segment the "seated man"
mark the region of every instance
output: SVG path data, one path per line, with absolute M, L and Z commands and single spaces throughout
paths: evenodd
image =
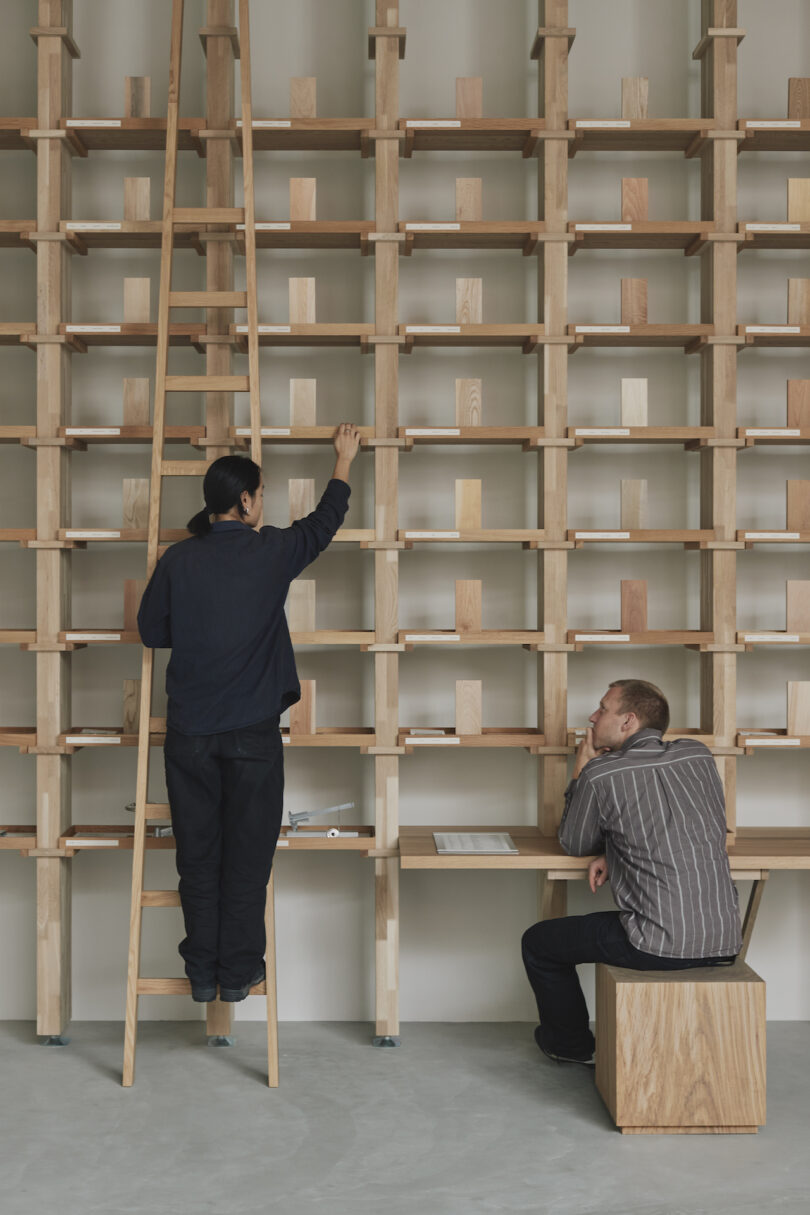
M 704 744 L 687 738 L 666 742 L 661 739 L 669 724 L 668 702 L 657 687 L 640 679 L 611 682 L 578 749 L 559 832 L 559 841 L 568 855 L 585 856 L 601 852 L 589 865 L 589 883 L 593 892 L 609 878 L 618 910 L 541 921 L 526 931 L 522 943 L 524 964 L 536 997 L 540 1021 L 534 1035 L 540 1049 L 552 1059 L 593 1065 L 594 1039 L 589 1027 L 588 1010 L 575 970 L 578 963 L 599 962 L 642 970 L 669 970 L 732 963 L 742 944 L 736 889 L 732 882 L 726 848 L 726 826 L 723 790 L 712 755 Z

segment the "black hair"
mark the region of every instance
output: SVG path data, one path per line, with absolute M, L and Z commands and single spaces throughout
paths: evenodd
M 245 513 L 240 501 L 243 491 L 253 496 L 258 491 L 261 481 L 261 468 L 248 457 L 233 455 L 219 457 L 209 467 L 203 480 L 203 492 L 205 507 L 188 522 L 187 529 L 195 536 L 204 536 L 212 529 L 209 516 L 226 514 L 236 505 Z

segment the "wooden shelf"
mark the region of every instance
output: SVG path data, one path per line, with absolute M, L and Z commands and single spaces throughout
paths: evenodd
M 701 547 L 715 541 L 715 532 L 709 529 L 689 530 L 623 529 L 571 529 L 567 534 L 569 541 L 573 541 L 577 549 L 588 543 L 627 543 L 631 544 L 642 543 L 673 543 Z
M 254 117 L 252 125 L 253 145 L 254 151 L 358 151 L 365 156 L 371 155 L 373 150 L 375 123 L 373 118 L 312 118 L 266 119 Z M 233 127 L 241 150 L 241 121 L 237 121 Z
M 746 549 L 752 548 L 755 544 L 764 543 L 810 543 L 810 531 L 792 531 L 778 529 L 772 530 L 765 529 L 761 530 L 746 530 L 737 532 L 737 540 L 743 542 Z
M 0 327 L 0 346 L 12 346 L 26 344 L 26 339 L 36 334 L 36 322 L 1 322 Z
M 690 631 L 654 630 L 642 632 L 632 632 L 589 630 L 568 630 L 567 639 L 579 651 L 594 645 L 630 645 L 659 646 L 666 645 L 702 647 L 714 645 L 714 634 L 710 632 Z
M 566 331 L 574 341 L 574 347 L 679 347 L 697 349 L 700 342 L 714 336 L 714 326 L 709 324 L 679 325 L 648 324 L 644 325 L 618 324 L 569 324 Z
M 36 540 L 36 529 L 31 529 L 0 528 L 0 542 L 13 542 L 23 544 L 24 547 L 30 542 Z
M 93 426 L 58 426 L 57 433 L 59 437 L 74 440 L 78 449 L 99 444 L 132 444 L 151 445 L 153 436 L 153 426 L 135 426 L 131 425 L 109 426 L 105 425 Z M 204 426 L 166 426 L 165 431 L 165 442 L 170 443 L 187 443 L 193 446 L 204 446 L 206 431 Z
M 524 451 L 533 450 L 546 445 L 561 446 L 572 446 L 564 440 L 554 439 L 546 440 L 544 427 L 495 427 L 477 426 L 455 427 L 417 427 L 399 427 L 398 435 L 406 448 L 425 445 L 443 445 L 452 446 L 464 444 L 481 445 L 521 445 Z
M 415 750 L 445 748 L 453 750 L 460 748 L 511 748 L 515 747 L 532 749 L 545 746 L 545 741 L 542 731 L 532 728 L 510 727 L 483 727 L 480 734 L 457 734 L 453 728 L 436 728 L 436 734 L 413 733 L 410 728 L 402 727 L 398 733 L 398 745 L 405 748 L 406 754 L 412 754 Z
M 810 442 L 810 429 L 806 428 L 772 427 L 746 427 L 737 429 L 737 436 L 744 441 L 744 446 L 749 447 L 763 445 L 800 445 Z
M 573 118 L 568 120 L 568 128 L 576 136 L 569 149 L 572 156 L 581 151 L 603 152 L 608 151 L 668 151 L 685 153 L 701 141 L 701 136 L 710 137 L 717 127 L 715 120 L 708 118 L 658 119 L 579 119 Z
M 258 324 L 259 346 L 355 346 L 367 350 L 369 341 L 375 334 L 374 324 L 364 323 L 352 324 L 348 323 L 299 323 L 274 325 L 266 324 Z M 246 346 L 247 325 L 232 325 L 229 332 L 237 338 L 237 347 Z
M 276 445 L 281 444 L 332 445 L 335 433 L 335 426 L 291 427 L 273 427 L 267 426 L 261 428 L 262 444 Z M 246 444 L 250 437 L 250 426 L 231 427 L 228 434 L 235 445 Z M 376 437 L 375 427 L 364 426 L 359 428 L 361 440 L 361 447 L 368 448 L 374 444 Z
M 404 341 L 404 353 L 409 353 L 415 346 L 462 347 L 519 347 L 526 353 L 533 353 L 543 340 L 544 328 L 542 324 L 429 324 L 410 323 L 398 325 L 398 333 Z
M 145 543 L 147 539 L 147 528 L 129 529 L 123 528 L 117 529 L 72 527 L 67 529 L 58 529 L 57 535 L 59 541 L 72 544 L 101 543 Z M 186 528 L 166 529 L 160 530 L 160 543 L 171 543 L 188 538 L 189 534 Z
M 29 138 L 29 132 L 37 127 L 37 119 L 32 117 L 9 117 L 0 119 L 0 151 L 35 151 L 35 142 Z
M 414 119 L 403 118 L 399 120 L 399 130 L 403 133 L 402 154 L 409 159 L 415 151 L 486 151 L 519 152 L 525 158 L 535 155 L 542 139 L 570 139 L 566 132 L 556 131 L 546 134 L 544 119 L 528 117 L 487 119 L 481 118 Z
M 784 630 L 774 630 L 770 631 L 758 630 L 739 631 L 736 636 L 738 643 L 742 644 L 748 653 L 759 647 L 810 645 L 810 633 L 804 633 L 800 632 L 790 633 Z
M 162 222 L 158 220 L 67 220 L 60 223 L 59 230 L 73 248 L 82 255 L 93 249 L 161 249 Z M 174 230 L 174 241 L 177 248 L 196 248 L 201 254 L 205 250 L 199 241 L 199 233 L 206 231 L 206 225 L 176 224 Z M 32 231 L 37 231 L 34 224 Z
M 741 152 L 780 151 L 797 152 L 810 150 L 810 121 L 805 119 L 774 118 L 776 119 L 739 119 L 738 128 L 745 136 L 745 140 L 738 146 Z
M 597 445 L 622 443 L 653 444 L 667 443 L 682 444 L 686 450 L 695 450 L 702 446 L 711 445 L 716 436 L 715 427 L 678 427 L 620 426 L 618 427 L 568 427 L 567 434 L 577 448 L 585 444 L 593 444 Z
M 29 425 L 22 425 L 20 426 L 0 426 L 0 444 L 17 443 L 27 438 L 31 438 L 36 436 L 36 427 Z
M 37 843 L 35 825 L 5 825 L 0 827 L 0 850 L 19 851 L 25 854 L 29 850 L 35 848 Z
M 362 750 L 376 746 L 376 737 L 374 729 L 370 727 L 317 727 L 316 734 L 290 734 L 289 728 L 283 728 L 281 732 L 283 745 L 293 747 L 325 747 L 358 748 Z
M 165 150 L 167 118 L 105 117 L 71 117 L 61 119 L 59 128 L 70 132 L 73 138 L 87 151 L 148 151 Z M 192 150 L 202 156 L 204 152 L 199 133 L 206 128 L 203 118 L 180 118 L 178 125 L 178 150 L 187 151 Z
M 29 238 L 29 234 L 36 230 L 36 221 L 2 220 L 0 224 L 0 248 L 26 248 L 36 252 L 36 246 Z
M 28 753 L 36 744 L 36 729 L 33 725 L 28 727 L 16 726 L 0 726 L 0 746 L 7 747 L 17 747 L 21 753 Z
M 490 529 L 468 530 L 402 529 L 397 532 L 397 538 L 409 548 L 415 543 L 520 543 L 527 547 L 538 548 L 546 546 L 544 531 L 537 529 Z M 547 542 L 556 548 L 570 547 L 562 542 Z
M 36 629 L 0 629 L 0 645 L 18 645 L 23 646 L 28 643 L 36 641 Z
M 398 642 L 404 645 L 406 650 L 428 646 L 443 645 L 480 646 L 501 645 L 520 646 L 536 648 L 545 647 L 545 637 L 543 632 L 531 630 L 503 630 L 491 629 L 478 631 L 440 630 L 400 630 L 397 635 Z
M 78 323 L 59 325 L 59 334 L 65 336 L 80 351 L 85 347 L 96 346 L 119 347 L 157 347 L 157 323 Z M 169 325 L 169 342 L 171 346 L 193 346 L 199 338 L 207 335 L 207 326 L 203 323 L 174 323 Z
M 317 826 L 301 826 L 294 832 L 287 826 L 282 827 L 277 846 L 289 851 L 305 851 L 346 852 L 366 854 L 375 847 L 375 829 L 371 826 L 341 824 L 340 831 L 358 832 L 357 838 L 342 836 L 330 839 L 316 833 L 325 829 Z M 113 849 L 132 850 L 134 830 L 132 826 L 98 825 L 75 825 L 60 837 L 60 845 L 69 856 L 79 852 L 103 852 Z M 174 835 L 156 836 L 154 827 L 147 827 L 146 848 L 172 850 L 175 846 Z M 5 843 L 0 836 L 0 848 Z
M 575 239 L 569 250 L 572 255 L 582 249 L 681 249 L 688 253 L 698 253 L 715 229 L 714 223 L 705 221 L 614 221 L 577 221 L 569 222 L 568 229 Z
M 518 250 L 527 256 L 534 252 L 539 242 L 544 240 L 565 241 L 570 239 L 561 233 L 546 234 L 544 221 L 497 222 L 495 221 L 462 221 L 432 222 L 400 221 L 397 230 L 406 237 L 400 248 L 406 257 L 416 250 L 447 249 L 506 250 Z
M 291 631 L 291 639 L 294 646 L 322 646 L 326 647 L 341 646 L 348 646 L 366 648 L 375 644 L 376 636 L 373 630 L 334 630 L 321 629 L 310 632 Z
M 810 748 L 810 735 L 790 735 L 785 729 L 761 730 L 745 730 L 738 727 L 737 745 L 743 749 L 747 756 L 757 752 L 779 750 L 802 750 Z
M 765 347 L 802 347 L 810 345 L 810 326 L 805 326 L 781 323 L 771 325 L 757 324 L 739 325 L 737 329 L 738 335 L 743 338 L 746 346 Z
M 810 223 L 786 222 L 749 222 L 738 224 L 737 231 L 744 236 L 744 242 L 738 246 L 740 251 L 752 249 L 804 249 L 810 247 Z

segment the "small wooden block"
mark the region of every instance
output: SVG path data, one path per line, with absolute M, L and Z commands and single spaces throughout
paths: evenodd
M 456 410 L 456 427 L 480 426 L 482 419 L 482 379 L 456 379 L 455 384 Z
M 788 480 L 786 484 L 786 525 L 788 531 L 810 531 L 810 480 Z
M 799 428 L 803 429 L 810 428 L 810 380 L 797 380 L 787 380 L 787 427 L 792 428 Z
M 480 632 L 482 627 L 482 584 L 480 580 L 455 580 L 455 628 L 457 632 Z
M 646 528 L 647 504 L 647 490 L 648 484 L 646 480 L 621 480 L 621 530 L 637 530 Z
M 810 735 L 810 681 L 789 681 L 787 685 L 787 731 L 789 735 L 796 735 L 803 736 Z
M 151 77 L 146 76 L 142 77 L 125 77 L 124 118 L 147 118 L 151 116 Z
M 786 585 L 786 632 L 791 633 L 810 633 L 810 581 L 798 580 L 787 580 Z
M 290 586 L 287 603 L 287 613 L 288 625 L 290 632 L 314 632 L 316 628 L 316 581 L 311 579 L 295 579 Z
M 150 298 L 151 280 L 147 278 L 124 278 L 123 318 L 125 323 L 148 323 L 150 319 Z
M 123 382 L 123 421 L 125 426 L 150 426 L 150 382 L 148 378 L 125 378 Z
M 137 631 L 137 615 L 141 600 L 147 584 L 146 580 L 126 579 L 124 583 L 124 616 L 123 627 L 126 632 Z
M 125 478 L 123 482 L 123 528 L 128 529 L 144 529 L 148 527 L 149 504 L 149 493 L 150 481 L 145 478 Z
M 456 700 L 455 727 L 457 735 L 477 735 L 482 733 L 482 680 L 456 680 Z
M 638 119 L 642 120 L 648 118 L 648 101 L 649 79 L 645 77 L 621 78 L 621 119 Z
M 810 78 L 788 78 L 788 118 L 801 120 L 810 119 Z
M 458 278 L 456 282 L 456 323 L 461 324 L 482 324 L 482 280 L 478 278 Z
M 765 1122 L 765 982 L 743 962 L 732 966 L 644 972 L 596 964 L 596 1086 L 617 1126 L 637 1133 L 730 1133 L 744 1129 L 754 1131 Z
M 291 178 L 289 187 L 290 207 L 290 221 L 314 221 L 316 217 L 316 178 Z
M 458 531 L 471 531 L 482 530 L 482 501 L 481 496 L 482 484 L 480 480 L 455 480 L 455 525 Z
M 289 283 L 289 318 L 291 324 L 310 324 L 315 323 L 315 278 L 290 278 Z
M 289 479 L 290 523 L 311 513 L 315 507 L 315 479 Z
M 643 580 L 621 580 L 621 618 L 620 629 L 622 633 L 647 632 L 647 582 Z
M 801 326 L 810 325 L 810 279 L 800 278 L 789 278 L 788 283 L 788 324 Z
M 788 178 L 787 185 L 787 222 L 810 222 L 810 178 Z
M 123 684 L 123 734 L 138 734 L 140 718 L 140 703 L 141 679 L 124 679 Z
M 481 77 L 457 77 L 456 82 L 456 119 L 474 119 L 483 117 L 483 85 Z
M 316 90 L 317 82 L 315 77 L 298 77 L 290 79 L 290 118 L 304 119 L 317 117 Z
M 313 379 L 290 379 L 290 423 L 292 427 L 311 427 L 316 425 L 316 393 L 317 381 Z
M 147 177 L 124 177 L 124 197 L 123 212 L 124 220 L 133 222 L 148 221 L 150 217 L 151 178 Z
M 648 425 L 648 380 L 644 378 L 622 378 L 621 383 L 621 426 L 626 427 L 643 427 Z
M 312 680 L 301 680 L 300 684 L 301 688 L 301 699 L 290 708 L 290 735 L 316 735 L 316 682 Z
M 621 324 L 626 325 L 643 325 L 647 323 L 647 279 L 626 279 L 622 278 L 621 283 Z
M 621 222 L 645 221 L 648 219 L 648 178 L 623 178 L 621 185 Z
M 482 199 L 482 178 L 457 178 L 455 185 L 455 220 L 462 221 L 480 222 L 483 216 Z

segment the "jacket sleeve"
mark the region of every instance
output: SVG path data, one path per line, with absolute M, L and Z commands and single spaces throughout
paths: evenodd
M 570 782 L 565 794 L 565 808 L 558 832 L 559 841 L 566 854 L 574 856 L 587 856 L 600 853 L 604 848 L 604 835 L 601 823 L 601 816 L 594 787 L 584 771 L 579 777 Z
M 143 595 L 138 613 L 138 628 L 143 644 L 150 648 L 169 648 L 172 644 L 170 624 L 170 582 L 167 562 L 162 558 L 158 563 Z
M 347 482 L 331 478 L 315 510 L 310 514 L 296 521 L 288 528 L 279 531 L 287 574 L 290 582 L 302 572 L 329 544 L 340 527 L 347 512 L 351 490 Z

